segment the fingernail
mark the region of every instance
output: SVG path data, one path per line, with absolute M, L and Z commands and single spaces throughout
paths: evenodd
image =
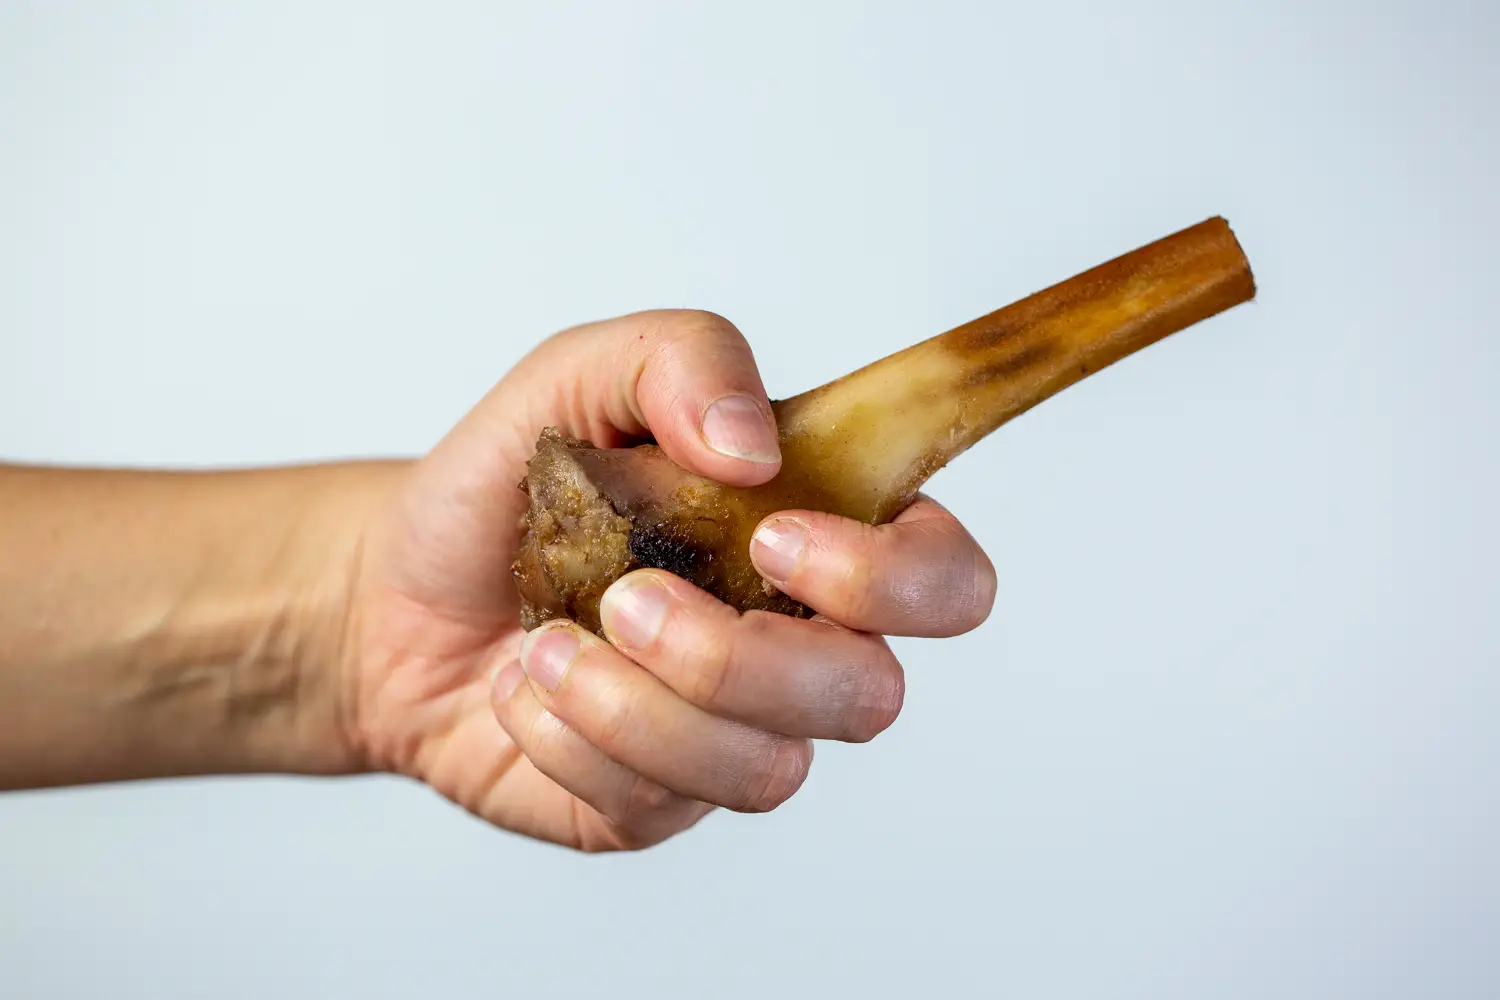
M 520 683 L 525 677 L 525 673 L 518 660 L 511 660 L 496 672 L 492 684 L 492 699 L 495 704 L 502 704 L 508 700 Z
M 746 395 L 727 395 L 713 402 L 705 412 L 702 423 L 702 431 L 705 441 L 713 450 L 728 456 L 761 463 L 777 463 L 781 458 L 778 439 L 773 427 L 755 400 Z
M 522 644 L 521 661 L 528 678 L 548 692 L 555 691 L 580 648 L 580 642 L 571 625 L 542 626 L 527 634 Z
M 649 574 L 635 574 L 621 579 L 611 586 L 602 597 L 600 607 L 601 620 L 609 637 L 632 649 L 643 649 L 650 646 L 660 633 L 668 608 L 670 597 L 665 588 Z
M 783 582 L 789 579 L 795 570 L 805 546 L 806 530 L 800 523 L 788 520 L 772 520 L 762 525 L 754 534 L 750 547 L 750 555 L 757 570 L 774 582 Z

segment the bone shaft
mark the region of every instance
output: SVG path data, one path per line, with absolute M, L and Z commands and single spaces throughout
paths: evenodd
M 1248 262 L 1226 221 L 1216 217 L 1138 249 L 1006 307 L 777 405 L 787 461 L 825 461 L 842 451 L 841 471 L 852 503 L 846 513 L 878 524 L 900 512 L 932 473 L 1004 423 L 1083 378 L 1175 332 L 1252 298 L 1256 289 Z

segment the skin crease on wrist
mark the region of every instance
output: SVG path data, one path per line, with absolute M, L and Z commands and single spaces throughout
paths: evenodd
M 524 634 L 512 571 L 527 497 L 517 488 L 543 426 L 611 448 L 650 434 L 682 468 L 738 486 L 766 482 L 780 464 L 769 402 L 745 338 L 725 319 L 705 312 L 643 312 L 572 329 L 548 339 L 523 360 L 426 456 L 415 462 L 360 462 L 232 472 L 181 473 L 0 467 L 0 787 L 31 787 L 203 773 L 388 771 L 420 780 L 480 817 L 509 830 L 588 851 L 643 848 L 686 830 L 717 807 L 755 813 L 777 807 L 806 780 L 813 739 L 870 740 L 893 722 L 901 706 L 905 679 L 882 634 L 941 636 L 967 631 L 985 620 L 996 592 L 993 566 L 951 514 L 925 497 L 880 528 L 810 511 L 787 511 L 766 520 L 751 549 L 763 576 L 820 614 L 812 620 L 733 609 L 666 572 L 636 571 L 615 582 L 603 599 L 610 642 L 564 621 Z

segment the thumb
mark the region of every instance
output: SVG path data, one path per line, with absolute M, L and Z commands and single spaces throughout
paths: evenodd
M 510 555 L 527 502 L 525 494 L 515 488 L 543 428 L 550 426 L 606 448 L 649 432 L 676 464 L 705 477 L 733 485 L 757 485 L 775 477 L 781 462 L 773 416 L 748 343 L 730 322 L 708 312 L 670 311 L 641 313 L 574 328 L 550 338 L 514 367 L 417 466 L 384 542 L 384 556 L 404 592 L 456 620 L 488 626 L 514 608 L 496 605 L 497 595 L 512 594 Z
M 767 482 L 779 471 L 781 458 L 774 417 L 749 344 L 734 325 L 714 313 L 682 310 L 638 313 L 564 331 L 537 350 L 514 373 L 518 385 L 550 388 L 540 397 L 528 400 L 526 410 L 533 435 L 549 424 L 607 447 L 626 437 L 650 433 L 673 461 L 690 471 L 727 484 L 746 486 Z M 534 366 L 543 366 L 548 374 L 539 378 Z

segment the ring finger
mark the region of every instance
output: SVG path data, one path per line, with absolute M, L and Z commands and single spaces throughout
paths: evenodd
M 800 787 L 811 765 L 812 747 L 809 741 L 765 732 L 736 721 L 719 718 L 695 706 L 604 641 L 567 621 L 547 623 L 525 636 L 520 658 L 537 701 L 610 759 L 680 795 L 745 813 L 774 809 Z

